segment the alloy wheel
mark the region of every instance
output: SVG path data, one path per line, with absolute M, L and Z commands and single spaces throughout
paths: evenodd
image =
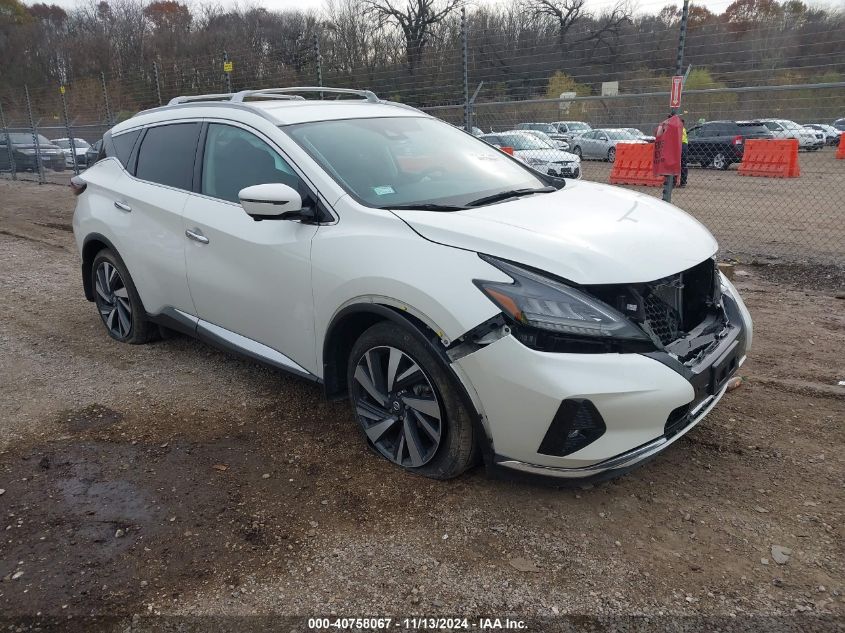
M 615 156 L 616 152 L 615 148 L 610 148 L 608 152 L 608 162 L 612 163 L 615 162 Z
M 372 347 L 362 355 L 355 368 L 352 391 L 358 420 L 371 443 L 387 459 L 403 467 L 417 468 L 429 462 L 435 455 L 443 437 L 444 430 L 442 409 L 436 392 L 429 377 L 416 361 L 398 348 L 387 346 Z
M 105 325 L 109 331 L 115 338 L 124 339 L 130 335 L 132 327 L 132 313 L 128 291 L 118 271 L 114 265 L 106 261 L 102 261 L 96 269 L 95 280 L 96 302 L 98 310 Z
M 713 167 L 720 170 L 725 168 L 726 164 L 726 160 L 724 154 L 719 153 L 714 156 L 713 161 Z

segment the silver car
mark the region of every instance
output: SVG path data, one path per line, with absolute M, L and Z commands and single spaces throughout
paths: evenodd
M 614 162 L 616 154 L 616 144 L 621 143 L 645 143 L 624 129 L 610 128 L 602 128 L 588 131 L 572 140 L 573 154 L 585 159 L 598 159 Z
M 557 149 L 564 151 L 566 151 L 570 149 L 569 143 L 565 141 L 552 139 L 548 134 L 538 130 L 530 130 L 520 130 L 546 142 Z
M 497 147 L 510 147 L 514 157 L 536 170 L 555 177 L 574 178 L 581 178 L 580 160 L 576 155 L 557 149 L 548 143 L 532 135 L 526 129 L 506 132 L 486 134 L 480 137 L 484 141 Z

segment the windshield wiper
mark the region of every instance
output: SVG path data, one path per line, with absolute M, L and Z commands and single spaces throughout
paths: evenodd
M 539 193 L 550 193 L 558 190 L 552 186 L 538 188 L 527 188 L 504 191 L 496 194 L 489 195 L 467 203 L 466 207 L 474 207 L 501 201 L 520 196 Z
M 376 208 L 388 210 L 412 210 L 435 211 L 454 211 L 465 210 L 467 207 L 462 206 L 427 203 L 421 203 L 417 204 L 391 205 Z

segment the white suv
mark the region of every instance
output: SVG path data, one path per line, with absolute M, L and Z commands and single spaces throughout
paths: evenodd
M 127 343 L 149 342 L 166 326 L 325 385 L 328 398 L 350 398 L 354 416 L 375 451 L 408 470 L 435 478 L 455 477 L 483 457 L 491 472 L 599 479 L 618 475 L 666 448 L 701 420 L 724 393 L 727 380 L 743 362 L 751 342 L 751 319 L 737 291 L 715 268 L 716 241 L 702 225 L 682 211 L 651 196 L 609 186 L 542 175 L 469 134 L 409 107 L 382 101 L 370 92 L 322 88 L 290 88 L 181 98 L 117 124 L 104 138 L 105 157 L 71 182 L 79 197 L 73 225 L 81 255 L 83 286 L 112 338 Z M 318 90 L 332 100 L 303 99 Z

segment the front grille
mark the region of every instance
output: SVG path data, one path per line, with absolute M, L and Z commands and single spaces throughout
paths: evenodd
M 658 292 L 651 288 L 643 298 L 645 317 L 644 321 L 665 346 L 681 336 L 681 319 L 678 310 L 659 296 Z
M 693 267 L 673 275 L 648 283 L 590 286 L 586 288 L 592 295 L 611 305 L 636 322 L 657 341 L 666 346 L 685 336 L 703 322 L 719 303 L 717 273 L 714 260 L 708 259 Z

